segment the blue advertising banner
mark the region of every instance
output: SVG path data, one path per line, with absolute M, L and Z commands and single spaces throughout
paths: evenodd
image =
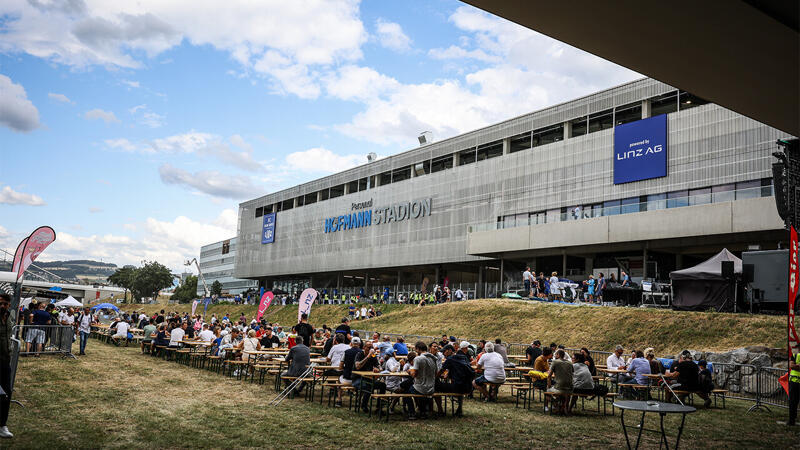
M 275 226 L 276 218 L 276 213 L 268 213 L 263 216 L 262 240 L 262 244 L 274 243 Z
M 617 126 L 614 130 L 614 184 L 619 184 L 667 176 L 667 115 L 661 115 Z

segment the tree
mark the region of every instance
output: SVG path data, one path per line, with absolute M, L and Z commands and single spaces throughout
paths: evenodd
M 176 288 L 171 298 L 181 303 L 187 303 L 198 297 L 197 294 L 198 276 L 188 275 L 181 285 Z
M 137 299 L 149 296 L 156 300 L 159 290 L 172 286 L 173 282 L 173 278 L 171 273 L 167 267 L 155 261 L 149 262 L 145 261 L 142 267 L 136 270 L 134 275 L 131 289 Z
M 212 284 L 210 290 L 212 295 L 215 295 L 220 296 L 222 293 L 222 286 L 219 280 L 215 280 Z
M 111 275 L 107 279 L 108 282 L 125 289 L 125 293 L 124 300 L 127 301 L 127 291 L 132 290 L 133 282 L 134 275 L 137 269 L 133 266 L 127 265 L 123 267 L 118 269 Z

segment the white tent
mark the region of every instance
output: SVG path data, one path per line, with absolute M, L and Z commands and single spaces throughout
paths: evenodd
M 33 298 L 34 297 L 26 297 L 28 298 L 23 298 L 20 302 L 19 306 L 22 308 L 24 308 L 26 307 L 32 302 Z
M 60 307 L 79 307 L 83 306 L 81 302 L 78 301 L 74 298 L 72 296 L 68 296 L 67 298 L 56 303 L 55 302 L 55 306 Z

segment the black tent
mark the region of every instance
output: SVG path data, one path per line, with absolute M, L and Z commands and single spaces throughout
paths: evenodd
M 722 276 L 721 262 L 726 261 L 734 261 L 734 274 L 742 274 L 742 260 L 731 253 L 727 249 L 723 249 L 715 256 L 691 268 L 671 272 L 670 277 L 672 281 L 673 307 L 680 310 L 704 310 L 712 308 L 718 311 L 732 311 L 734 307 L 735 280 L 727 279 Z

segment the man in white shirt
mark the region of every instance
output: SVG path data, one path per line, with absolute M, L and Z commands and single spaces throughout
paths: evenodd
M 182 321 L 180 327 L 174 328 L 170 333 L 170 340 L 169 347 L 180 347 L 180 342 L 184 339 L 185 335 L 185 331 L 187 327 L 187 323 Z
M 328 355 L 330 366 L 337 367 L 339 366 L 345 353 L 350 347 L 348 344 L 344 343 L 345 341 L 344 335 L 337 333 L 334 339 L 335 345 L 331 349 Z
M 59 312 L 59 323 L 62 325 L 73 325 L 74 321 L 74 313 L 71 307 L 66 310 Z
M 203 324 L 203 326 L 202 330 L 199 334 L 198 336 L 201 341 L 206 342 L 212 342 L 215 338 L 215 336 L 213 332 L 209 329 L 209 325 L 206 323 L 207 324 Z
M 127 341 L 129 326 L 128 322 L 122 321 L 118 321 L 115 334 L 111 337 L 114 344 L 118 346 L 120 339 L 124 340 L 127 347 Z
M 91 324 L 94 322 L 93 317 L 89 309 L 91 308 L 85 307 L 83 312 L 80 315 L 78 319 L 78 330 L 80 338 L 80 346 L 79 355 L 85 355 L 85 350 L 88 339 L 91 332 Z
M 523 278 L 524 288 L 528 297 L 532 297 L 533 295 L 532 284 L 533 280 L 533 276 L 530 270 L 530 267 L 526 267 L 526 269 L 523 273 Z
M 614 353 L 607 358 L 607 369 L 625 369 L 626 366 L 625 361 L 622 355 L 624 353 L 624 349 L 621 345 L 617 345 L 615 349 Z
M 501 384 L 505 382 L 505 366 L 501 355 L 495 352 L 494 344 L 489 342 L 484 345 L 485 352 L 481 357 L 478 363 L 478 367 L 483 369 L 483 374 L 473 381 L 473 386 L 477 389 L 489 400 L 491 400 L 488 390 L 484 386 L 486 383 Z
M 366 319 L 367 317 L 367 308 L 364 306 L 362 306 L 360 311 L 361 313 L 361 319 Z

